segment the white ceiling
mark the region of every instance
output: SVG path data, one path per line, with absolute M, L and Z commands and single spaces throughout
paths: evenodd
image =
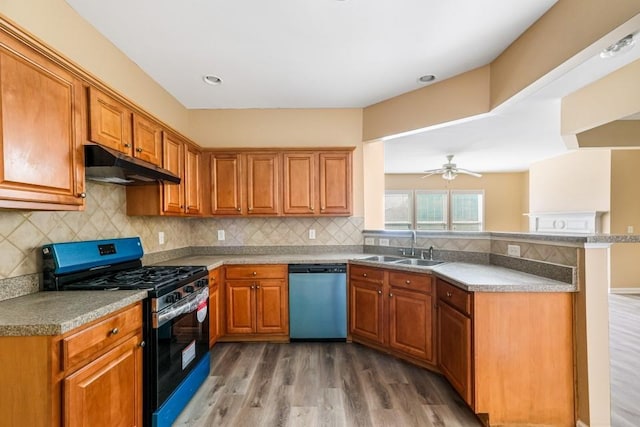
M 420 75 L 435 74 L 440 81 L 490 62 L 558 0 L 385 0 L 232 0 L 194 0 L 177 2 L 168 0 L 65 0 L 79 13 L 187 108 L 320 108 L 363 107 L 424 86 L 416 81 Z M 454 162 L 460 167 L 483 172 L 518 171 L 527 169 L 531 163 L 566 152 L 560 133 L 559 98 L 611 70 L 613 61 L 600 70 L 595 64 L 574 70 L 525 99 L 470 121 L 431 129 L 421 133 L 385 142 L 385 171 L 392 173 L 416 173 L 443 165 L 446 154 L 455 154 Z M 207 86 L 202 78 L 207 73 L 223 78 L 223 85 Z

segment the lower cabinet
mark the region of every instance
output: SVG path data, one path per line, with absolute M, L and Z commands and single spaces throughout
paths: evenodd
M 221 334 L 220 315 L 220 284 L 219 286 L 220 278 L 220 269 L 214 269 L 209 272 L 209 335 L 210 333 L 209 344 L 210 348 L 214 346 Z
M 390 352 L 395 355 L 428 365 L 435 364 L 434 339 L 433 298 L 431 294 L 433 290 L 432 277 L 429 273 L 417 274 L 351 265 L 350 270 L 350 304 L 349 329 L 352 339 Z
M 225 271 L 225 301 L 226 329 L 225 339 L 230 340 L 236 338 L 250 338 L 271 337 L 275 339 L 288 339 L 289 331 L 287 265 L 254 265 L 243 265 L 241 266 L 226 266 Z
M 142 426 L 143 337 L 142 332 L 142 307 L 140 302 L 61 335 L 55 336 L 0 336 L 0 411 L 2 415 L 1 425 L 16 426 L 110 426 L 127 427 Z

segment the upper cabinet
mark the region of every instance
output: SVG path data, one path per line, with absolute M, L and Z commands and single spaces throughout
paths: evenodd
M 162 167 L 162 154 L 163 136 L 162 127 L 157 123 L 138 113 L 133 112 L 121 102 L 92 87 L 89 91 L 89 139 L 94 142 Z
M 133 152 L 132 127 L 132 113 L 127 107 L 110 97 L 96 89 L 92 87 L 89 90 L 89 139 L 94 142 L 121 152 L 131 156 Z
M 277 215 L 292 216 L 351 215 L 352 197 L 352 173 L 351 164 L 352 152 L 345 150 L 332 150 L 322 151 L 301 149 L 296 151 L 286 151 L 280 150 L 249 152 L 212 152 L 210 159 L 210 175 L 211 214 L 218 215 L 272 216 Z
M 82 149 L 82 142 L 85 132 L 84 121 L 84 91 L 82 81 L 56 63 L 22 43 L 2 32 L 0 40 L 0 208 L 36 209 L 41 210 L 79 210 L 84 208 L 84 159 Z

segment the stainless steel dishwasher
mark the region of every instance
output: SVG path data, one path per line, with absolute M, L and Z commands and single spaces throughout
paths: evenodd
M 289 269 L 289 296 L 290 336 L 291 340 L 325 341 L 345 341 L 347 334 L 347 309 L 346 264 L 290 264 Z

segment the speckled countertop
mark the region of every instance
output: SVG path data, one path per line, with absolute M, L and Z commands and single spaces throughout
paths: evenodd
M 0 336 L 59 335 L 139 301 L 147 298 L 147 291 L 134 290 L 136 291 L 78 291 L 56 292 L 39 292 L 3 301 L 0 301 Z
M 307 263 L 350 262 L 357 264 L 413 272 L 431 272 L 437 276 L 457 286 L 469 291 L 484 292 L 575 292 L 577 289 L 575 285 L 492 265 L 474 264 L 455 262 L 444 263 L 433 267 L 422 267 L 372 261 L 367 261 L 362 259 L 372 254 L 325 254 L 303 255 L 238 255 L 212 256 L 204 255 L 179 258 L 161 263 L 161 265 L 203 265 L 211 269 L 227 264 L 284 264 Z

